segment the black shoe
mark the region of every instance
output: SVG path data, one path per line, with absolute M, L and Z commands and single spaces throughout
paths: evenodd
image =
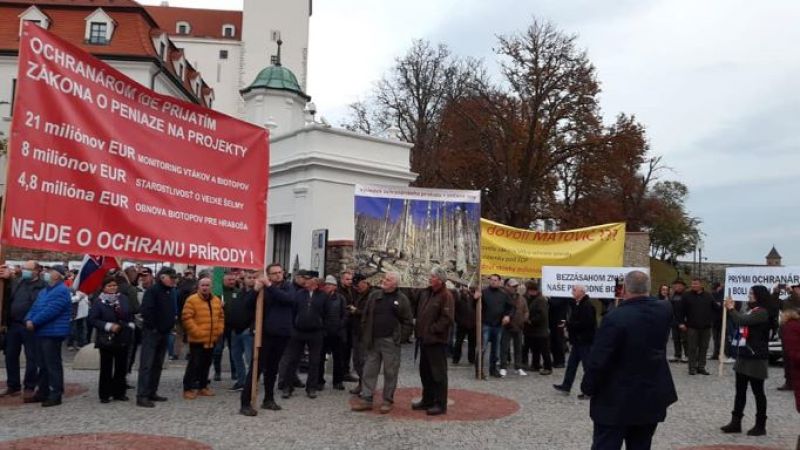
M 411 408 L 416 411 L 417 410 L 427 410 L 434 406 L 433 405 L 429 403 L 423 403 L 421 400 L 417 402 L 412 402 Z
M 502 378 L 499 372 L 497 371 L 490 371 L 490 376 L 496 378 Z
M 315 390 L 311 390 L 307 391 L 307 397 L 312 399 L 316 399 L 317 397 L 317 391 Z
M 26 397 L 23 399 L 23 403 L 40 403 L 46 400 L 45 398 L 35 395 L 30 397 Z
M 101 398 L 100 401 L 101 403 L 106 404 L 111 402 L 112 401 L 108 398 Z
M 290 390 L 284 390 L 283 392 L 282 390 L 281 398 L 284 399 L 288 399 L 291 397 L 292 393 Z
M 257 416 L 258 412 L 250 406 L 244 406 L 246 407 L 241 407 L 239 412 L 240 414 L 245 416 L 252 417 Z
M 784 384 L 776 389 L 779 391 L 791 391 L 793 390 L 792 386 L 786 383 L 784 383 Z
M 336 390 L 345 390 L 343 383 L 336 383 L 333 385 L 333 389 Z
M 358 382 L 359 380 L 359 378 L 349 373 L 345 375 L 343 379 L 344 382 Z
M 122 395 L 124 396 L 117 396 L 113 397 L 114 400 L 119 401 L 128 401 L 130 400 L 129 397 Z
M 48 400 L 44 400 L 41 404 L 42 407 L 48 407 L 57 406 L 62 404 L 62 400 L 60 399 L 46 399 Z
M 754 427 L 747 431 L 747 436 L 761 436 L 766 435 L 766 427 L 765 429 L 767 417 L 763 416 L 756 415 L 756 422 Z
M 557 363 L 559 364 L 553 364 L 553 368 L 565 368 L 565 364 L 561 363 Z
M 429 416 L 436 416 L 446 414 L 446 409 L 441 408 L 441 407 L 437 405 L 428 409 L 426 413 Z
M 155 403 L 149 399 L 144 398 L 140 398 L 138 399 L 137 400 L 136 405 L 140 407 L 153 408 L 155 407 Z
M 301 381 L 298 379 L 293 382 L 293 387 L 296 388 L 301 389 L 306 387 L 306 384 Z
M 581 400 L 586 400 L 590 399 L 590 396 L 582 393 L 578 395 L 577 398 Z
M 149 400 L 155 402 L 166 402 L 168 399 L 165 397 L 163 397 L 158 395 L 154 395 L 149 397 Z
M 703 368 L 704 369 L 698 369 L 697 372 L 698 374 L 705 375 L 711 375 L 707 370 Z
M 568 389 L 562 385 L 560 384 L 554 384 L 553 387 L 556 390 L 565 394 L 569 394 L 570 393 L 570 389 Z
M 710 360 L 717 360 L 720 358 L 717 356 L 713 356 L 708 359 Z
M 282 410 L 282 407 L 278 405 L 278 404 L 271 400 L 270 401 L 266 401 L 262 403 L 261 408 L 267 410 L 278 411 Z
M 229 391 L 238 391 L 243 389 L 243 385 L 236 383 L 230 389 L 229 387 Z
M 126 384 L 126 389 L 135 389 L 135 387 L 129 384 Z
M 695 370 L 689 370 L 688 374 L 692 376 L 697 374 L 697 371 Z
M 723 433 L 741 433 L 742 430 L 741 427 L 742 416 L 740 415 L 732 414 L 731 422 L 720 428 Z

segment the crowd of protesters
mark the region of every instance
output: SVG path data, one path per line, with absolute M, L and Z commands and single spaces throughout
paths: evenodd
M 48 407 L 61 404 L 64 389 L 62 347 L 74 350 L 90 342 L 100 351 L 99 401 L 129 401 L 128 390 L 135 390 L 136 405 L 148 408 L 167 400 L 158 390 L 165 359 L 187 360 L 183 384 L 183 399 L 215 396 L 209 382 L 222 380 L 222 350 L 228 349 L 233 391 L 241 391 L 241 415 L 257 416 L 251 396 L 257 298 L 263 297 L 263 323 L 256 379 L 263 375 L 263 409 L 277 411 L 276 390 L 287 400 L 300 388 L 312 400 L 326 387 L 325 363 L 331 361 L 330 388 L 342 391 L 352 382 L 353 411 L 372 410 L 380 393 L 380 413 L 392 412 L 403 344 L 414 338 L 424 396 L 411 407 L 431 415 L 447 414 L 448 362 L 483 366 L 482 378 L 536 375 L 550 376 L 555 368 L 565 368 L 562 381 L 553 387 L 564 395 L 572 391 L 579 364 L 585 370 L 578 398 L 592 399 L 592 410 L 603 411 L 603 385 L 608 353 L 630 351 L 613 323 L 626 323 L 635 306 L 645 298 L 653 301 L 637 306 L 656 323 L 666 319 L 664 342 L 671 333 L 674 346 L 673 364 L 687 363 L 689 375 L 708 375 L 706 356 L 713 341 L 712 358 L 732 363 L 736 377 L 732 421 L 721 429 L 727 433 L 740 432 L 748 385 L 756 400 L 756 424 L 747 434 L 766 434 L 767 407 L 763 384 L 767 376 L 768 341 L 781 332 L 784 341 L 785 383 L 780 389 L 789 391 L 800 367 L 799 343 L 800 285 L 786 288 L 792 292 L 786 299 L 762 286 L 754 286 L 745 305 L 724 299 L 724 287 L 716 283 L 708 293 L 698 278 L 688 286 L 681 280 L 661 287 L 653 298 L 641 279 L 628 279 L 632 293 L 623 302 L 591 299 L 584 286 L 574 286 L 571 298 L 546 298 L 534 279 L 523 283 L 491 274 L 486 289 L 454 288 L 441 268 L 433 268 L 427 289 L 400 288 L 401 274 L 385 273 L 379 286 L 371 286 L 364 276 L 351 272 L 321 278 L 317 272 L 300 270 L 290 278 L 280 264 L 271 264 L 263 274 L 253 271 L 229 271 L 222 276 L 220 295 L 213 294 L 212 274 L 163 267 L 155 274 L 147 266 L 109 272 L 95 294 L 87 297 L 68 289 L 74 274 L 59 264 L 45 269 L 29 260 L 16 270 L 0 267 L 0 277 L 6 280 L 6 299 L 3 315 L 7 385 L 1 396 L 23 396 L 23 401 Z M 648 438 L 656 428 L 618 428 L 596 420 L 595 440 Z M 674 399 L 672 390 L 658 391 L 664 410 Z M 657 369 L 663 386 L 673 385 L 669 370 Z M 131 386 L 126 379 L 138 359 L 137 386 Z M 722 339 L 722 309 L 728 310 L 726 337 Z M 477 332 L 481 332 L 483 354 L 476 354 Z M 20 355 L 24 351 L 27 362 L 20 380 Z M 657 342 L 661 336 L 656 328 L 645 331 Z M 660 413 L 653 413 L 651 425 L 663 420 Z M 383 376 L 381 392 L 377 391 L 380 372 Z M 303 370 L 308 374 L 303 382 L 297 374 Z

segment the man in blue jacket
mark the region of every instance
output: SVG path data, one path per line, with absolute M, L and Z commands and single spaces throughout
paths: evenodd
M 47 283 L 47 287 L 39 292 L 38 296 L 25 318 L 27 329 L 35 333 L 35 337 L 40 374 L 38 391 L 32 400 L 42 402 L 43 407 L 61 405 L 64 390 L 62 357 L 61 352 L 62 342 L 70 333 L 70 324 L 72 313 L 71 296 L 69 290 L 64 283 L 67 273 L 67 268 L 59 264 L 44 273 L 43 280 Z
M 627 450 L 649 449 L 658 423 L 665 420 L 667 407 L 678 400 L 666 355 L 666 348 L 673 318 L 672 307 L 668 302 L 659 301 L 649 296 L 650 279 L 648 275 L 639 271 L 632 271 L 625 277 L 623 302 L 615 309 L 605 316 L 596 334 L 583 381 L 581 390 L 591 397 L 590 415 L 594 423 L 593 449 L 621 449 L 624 440 Z

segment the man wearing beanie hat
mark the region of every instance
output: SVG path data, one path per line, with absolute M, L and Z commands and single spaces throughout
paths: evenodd
M 346 299 L 337 291 L 338 281 L 334 276 L 328 275 L 325 279 L 321 289 L 327 296 L 327 302 L 328 306 L 325 317 L 325 333 L 319 367 L 319 386 L 324 386 L 326 382 L 324 378 L 326 355 L 331 354 L 333 365 L 333 389 L 338 390 L 344 390 L 344 378 L 345 370 L 344 351 L 347 315 L 346 310 Z
M 61 350 L 62 341 L 70 334 L 70 324 L 72 313 L 71 296 L 69 290 L 64 283 L 67 273 L 66 267 L 57 264 L 44 273 L 43 279 L 47 283 L 47 287 L 39 292 L 38 296 L 25 318 L 27 329 L 35 333 L 35 337 L 40 374 L 38 390 L 32 401 L 41 401 L 43 407 L 60 405 L 64 389 Z

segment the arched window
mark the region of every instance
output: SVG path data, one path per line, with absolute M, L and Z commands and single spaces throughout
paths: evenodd
M 236 33 L 236 28 L 234 25 L 230 24 L 224 24 L 222 28 L 222 36 L 225 38 L 234 38 Z
M 184 21 L 178 21 L 176 24 L 176 33 L 180 35 L 187 35 L 191 33 L 191 26 L 188 22 Z

